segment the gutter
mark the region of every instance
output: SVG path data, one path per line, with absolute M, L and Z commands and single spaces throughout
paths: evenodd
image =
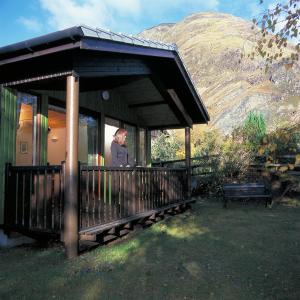
M 69 40 L 75 42 L 81 39 L 84 35 L 83 31 L 82 31 L 81 27 L 72 27 L 67 29 L 59 31 L 28 40 L 6 46 L 0 48 L 0 61 L 2 55 L 5 56 L 5 54 L 11 53 L 12 55 L 16 52 L 24 50 L 28 53 L 33 53 L 35 48 L 39 46 L 44 46 L 48 47 L 53 43 L 57 44 L 57 42 L 65 40 Z

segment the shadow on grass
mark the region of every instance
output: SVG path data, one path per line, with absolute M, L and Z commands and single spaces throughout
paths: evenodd
M 221 203 L 197 203 L 193 210 L 158 223 L 148 229 L 128 236 L 118 243 L 98 248 L 75 259 L 66 261 L 62 250 L 57 248 L 39 250 L 27 248 L 20 248 L 0 252 L 0 298 L 49 299 L 57 298 L 64 299 L 300 299 L 299 264 L 300 260 L 298 235 L 300 227 L 299 209 L 292 210 L 279 206 L 270 210 L 263 207 L 238 206 L 225 210 L 221 208 Z

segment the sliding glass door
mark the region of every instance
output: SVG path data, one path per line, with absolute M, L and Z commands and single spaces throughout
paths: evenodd
M 60 164 L 61 162 L 65 160 L 66 134 L 66 113 L 65 108 L 53 105 L 49 105 L 48 114 L 48 137 L 47 160 L 50 165 Z M 78 153 L 78 159 L 81 163 L 91 165 L 98 165 L 98 119 L 89 115 L 80 113 L 79 116 L 79 130 Z
M 47 162 L 51 165 L 57 165 L 61 164 L 61 162 L 65 160 L 66 136 L 66 113 L 64 108 L 58 106 L 52 105 L 48 105 L 48 128 L 47 151 Z

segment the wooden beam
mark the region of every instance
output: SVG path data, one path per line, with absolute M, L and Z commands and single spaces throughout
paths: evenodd
M 67 76 L 66 103 L 66 154 L 65 177 L 65 195 L 64 218 L 64 241 L 66 249 L 66 254 L 68 258 L 76 257 L 78 255 L 79 247 L 78 222 L 78 142 L 79 108 L 79 78 L 74 75 Z
M 133 76 L 150 75 L 151 71 L 147 65 L 140 59 L 118 58 L 106 58 L 90 55 L 82 55 L 82 54 L 75 58 L 74 69 L 77 74 L 81 77 L 96 77 L 119 76 Z
M 154 101 L 152 102 L 140 103 L 136 103 L 128 105 L 129 108 L 135 108 L 146 107 L 159 105 L 166 104 L 166 102 L 164 101 Z
M 171 90 L 167 88 L 161 79 L 157 74 L 153 75 L 153 73 L 150 77 L 150 78 L 152 82 L 170 107 L 171 109 L 174 113 L 176 117 L 181 123 L 190 127 L 192 126 L 192 124 L 191 119 L 190 119 L 182 105 L 178 105 L 178 100 L 180 104 L 180 101 L 178 97 L 174 100 L 173 96 L 175 95 L 171 91 L 171 95 L 169 92 Z
M 50 54 L 58 52 L 72 49 L 77 48 L 79 48 L 80 44 L 79 40 L 78 42 L 72 43 L 67 44 L 46 49 L 32 52 L 32 53 L 25 54 L 14 57 L 1 60 L 0 61 L 0 66 L 3 65 L 20 61 L 23 61 L 28 59 L 32 59 L 32 58 Z
M 182 113 L 186 121 L 189 125 L 189 127 L 192 127 L 193 123 L 192 119 L 190 117 L 186 111 L 183 105 L 174 89 L 169 89 L 167 90 L 176 105 Z

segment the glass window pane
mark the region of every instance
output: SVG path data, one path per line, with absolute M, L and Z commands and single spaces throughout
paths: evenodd
M 129 157 L 135 162 L 136 162 L 136 127 L 126 124 L 124 124 L 124 126 L 128 133 L 127 136 L 126 141 L 128 152 Z
M 16 165 L 31 165 L 35 164 L 36 160 L 36 139 L 33 137 L 36 136 L 35 130 L 35 126 L 34 117 L 36 115 L 37 97 L 29 94 L 22 93 L 18 93 L 17 104 L 17 111 L 16 150 Z
M 105 154 L 105 166 L 111 166 L 112 164 L 111 148 L 111 144 L 113 140 L 113 137 L 116 131 L 119 129 L 120 125 L 120 121 L 109 118 L 105 118 L 105 150 L 104 148 Z
M 66 113 L 65 109 L 54 105 L 48 105 L 48 131 L 47 154 L 47 162 L 51 165 L 56 165 L 61 164 L 61 162 L 65 160 L 66 134 Z
M 98 124 L 97 119 L 83 114 L 79 114 L 79 138 L 78 153 L 79 161 L 86 164 L 91 165 L 98 165 Z

